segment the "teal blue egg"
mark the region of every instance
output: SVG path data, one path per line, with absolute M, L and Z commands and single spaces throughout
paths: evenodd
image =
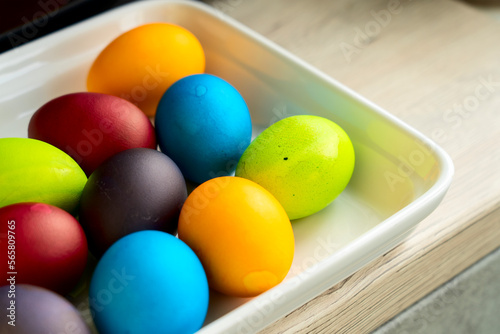
M 165 93 L 159 103 L 155 120 L 157 139 L 161 150 L 177 164 L 186 178 L 199 183 L 218 176 L 226 176 L 232 174 L 240 157 L 251 141 L 252 127 L 250 114 L 244 99 L 236 89 L 228 82 L 218 77 L 208 74 L 199 74 L 186 77 L 175 82 Z
M 91 310 L 95 314 L 94 321 L 100 334 L 115 333 L 144 334 L 157 333 L 192 334 L 201 328 L 207 312 L 209 294 L 207 278 L 201 263 L 193 251 L 182 241 L 168 233 L 148 230 L 129 234 L 112 245 L 101 258 L 92 277 L 89 294 Z

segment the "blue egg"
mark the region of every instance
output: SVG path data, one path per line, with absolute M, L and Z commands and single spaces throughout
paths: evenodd
M 213 75 L 207 74 L 198 74 L 185 77 L 174 83 L 164 94 L 159 103 L 155 119 L 155 123 L 157 138 L 161 151 L 170 157 L 179 167 L 186 178 L 192 181 L 200 183 L 215 177 L 231 175 L 240 157 L 251 141 L 252 127 L 250 114 L 247 105 L 238 91 L 226 81 Z
M 207 312 L 209 295 L 207 279 L 201 263 L 193 251 L 182 241 L 167 233 L 158 231 L 140 231 L 121 238 L 109 248 L 100 260 L 93 274 L 89 290 L 90 304 L 96 326 L 100 334 L 115 333 L 167 333 L 192 334 L 201 328 Z

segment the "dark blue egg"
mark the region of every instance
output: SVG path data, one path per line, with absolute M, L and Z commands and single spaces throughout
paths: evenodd
M 91 310 L 95 314 L 94 321 L 100 334 L 117 333 L 143 334 L 156 333 L 191 334 L 200 329 L 204 321 L 208 307 L 209 292 L 207 278 L 201 263 L 193 251 L 182 241 L 168 233 L 150 230 L 132 233 L 119 240 L 108 249 L 98 263 L 91 280 L 89 293 Z
M 156 115 L 155 122 L 157 137 L 160 149 L 172 159 L 179 167 L 186 178 L 199 183 L 218 176 L 224 176 L 232 174 L 240 157 L 251 141 L 252 127 L 250 115 L 247 105 L 238 91 L 230 84 L 222 79 L 210 74 L 199 74 L 186 77 L 175 82 L 165 93 L 159 103 Z

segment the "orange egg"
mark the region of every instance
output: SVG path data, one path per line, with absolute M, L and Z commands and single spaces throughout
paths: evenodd
M 87 87 L 90 92 L 98 92 L 117 96 L 126 99 L 135 104 L 149 116 L 155 115 L 157 105 L 162 95 L 172 83 L 188 75 L 203 73 L 205 68 L 205 56 L 201 44 L 193 34 L 184 28 L 173 24 L 165 23 L 152 23 L 140 26 L 122 34 L 110 43 L 99 55 L 91 67 L 87 80 Z
M 220 177 L 209 180 L 197 187 L 188 197 L 181 211 L 178 229 L 179 238 L 189 245 L 199 257 L 205 269 L 210 287 L 222 293 L 233 296 L 248 297 L 257 295 L 271 288 L 281 282 L 287 274 L 291 266 L 294 253 L 294 236 L 290 221 L 284 209 L 271 193 L 252 181 L 237 177 Z

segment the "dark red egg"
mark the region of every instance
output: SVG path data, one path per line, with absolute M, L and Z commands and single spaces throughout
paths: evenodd
M 156 148 L 156 139 L 154 129 L 149 119 L 138 107 L 122 98 L 105 94 L 82 92 L 65 95 L 54 99 L 48 102 L 35 112 L 30 121 L 28 129 L 28 137 L 44 141 L 55 146 L 70 155 L 81 167 L 88 176 L 105 160 L 118 152 L 133 148 Z
M 0 208 L 0 248 L 2 265 L 0 275 L 0 281 L 5 283 L 9 277 L 15 276 L 16 283 L 25 283 L 40 286 L 64 294 L 70 292 L 78 282 L 85 268 L 87 259 L 88 249 L 86 237 L 82 228 L 76 219 L 65 211 L 54 206 L 40 203 L 19 203 Z

